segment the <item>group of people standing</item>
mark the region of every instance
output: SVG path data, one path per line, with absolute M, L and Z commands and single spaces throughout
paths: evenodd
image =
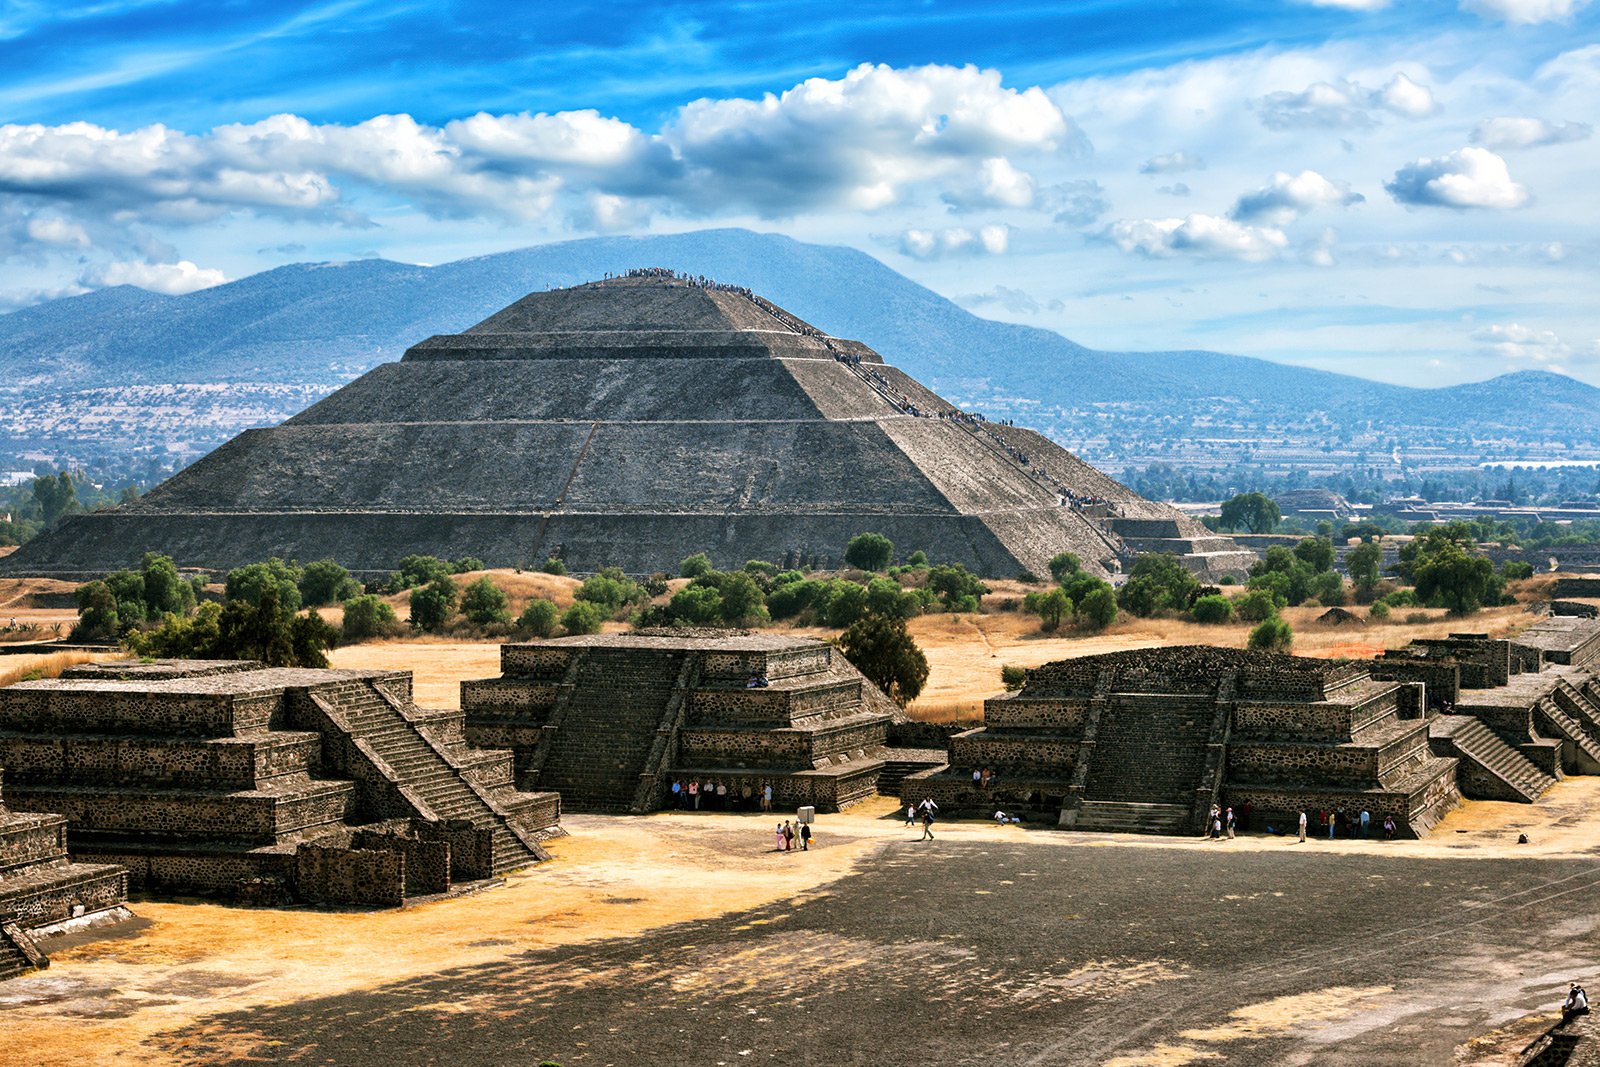
M 1373 829 L 1374 819 L 1369 810 L 1364 808 L 1352 817 L 1342 806 L 1335 809 L 1320 809 L 1314 813 L 1301 809 L 1298 818 L 1298 836 L 1301 841 L 1306 840 L 1309 829 L 1313 827 L 1319 836 L 1324 833 L 1331 840 L 1341 836 L 1352 839 L 1374 837 Z M 1381 821 L 1381 831 L 1384 840 L 1393 840 L 1397 831 L 1397 825 L 1392 813 L 1385 813 Z
M 785 820 L 775 827 L 775 851 L 789 852 L 794 850 L 796 841 L 799 840 L 799 850 L 808 852 L 813 836 L 811 825 L 805 821 L 797 823 Z
M 670 787 L 671 804 L 679 810 L 706 810 L 719 811 L 758 810 L 765 812 L 772 811 L 773 787 L 770 781 L 757 781 L 746 778 L 729 781 L 723 778 L 673 780 Z

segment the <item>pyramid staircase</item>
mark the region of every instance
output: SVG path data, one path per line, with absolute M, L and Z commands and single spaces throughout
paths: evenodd
M 1560 737 L 1573 746 L 1567 769 L 1577 773 L 1593 774 L 1600 773 L 1600 709 L 1579 690 L 1563 679 L 1551 693 L 1549 700 L 1536 705 L 1534 712 L 1536 724 L 1540 730 Z
M 1117 694 L 1097 723 L 1083 800 L 1074 829 L 1169 834 L 1192 830 L 1192 807 L 1195 794 L 1207 777 L 1209 745 L 1215 713 L 1209 698 L 1183 699 L 1164 694 Z
M 1468 768 L 1495 785 L 1491 787 L 1500 799 L 1531 803 L 1556 783 L 1556 779 L 1542 770 L 1473 715 L 1441 715 L 1432 720 L 1430 727 L 1430 743 L 1438 754 L 1457 757 Z

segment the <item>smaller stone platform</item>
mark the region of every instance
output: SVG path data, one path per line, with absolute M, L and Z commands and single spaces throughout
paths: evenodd
M 672 780 L 720 781 L 739 800 L 771 784 L 776 807 L 810 805 L 827 812 L 874 794 L 885 765 L 885 747 L 895 706 L 827 644 L 814 639 L 727 631 L 574 636 L 502 647 L 502 677 L 462 683 L 467 738 L 472 744 L 511 748 L 516 754 L 519 787 L 557 790 L 570 810 L 647 812 L 670 805 Z M 746 685 L 755 676 L 769 683 L 757 689 Z
M 511 753 L 473 750 L 463 738 L 461 712 L 422 710 L 411 700 L 411 676 L 404 672 L 266 668 L 250 662 L 169 661 L 146 664 L 112 662 L 71 667 L 59 680 L 27 682 L 0 689 L 0 761 L 11 769 L 13 808 L 64 815 L 73 856 L 127 867 L 133 886 L 153 893 L 214 895 L 250 902 L 397 905 L 408 897 L 446 892 L 453 883 L 482 881 L 546 858 L 539 841 L 559 832 L 559 797 L 513 789 Z
M 66 820 L 58 814 L 9 812 L 0 792 L 0 980 L 49 965 L 35 939 L 53 927 L 76 922 L 118 921 L 129 916 L 125 908 L 129 873 L 120 865 L 75 863 L 68 858 Z

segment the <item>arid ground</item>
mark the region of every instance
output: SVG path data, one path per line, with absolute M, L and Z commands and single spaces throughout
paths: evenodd
M 768 818 L 752 815 L 573 816 L 551 862 L 479 894 L 378 913 L 274 910 L 135 901 L 141 921 L 105 938 L 54 945 L 52 969 L 0 985 L 0 1063 L 64 1067 L 253 1063 L 362 1065 L 705 1064 L 1406 1064 L 1498 1064 L 1542 1027 L 1571 977 L 1593 975 L 1600 924 L 1600 778 L 1566 781 L 1535 807 L 1469 802 L 1424 842 L 1308 841 L 1253 835 L 1227 843 L 1066 833 L 972 822 L 939 824 L 934 842 L 919 842 L 881 799 L 820 821 L 816 851 L 775 854 Z

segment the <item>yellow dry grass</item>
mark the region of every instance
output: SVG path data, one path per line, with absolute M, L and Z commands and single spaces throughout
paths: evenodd
M 0 688 L 25 680 L 56 678 L 69 667 L 82 663 L 117 658 L 116 654 L 79 652 L 55 652 L 39 654 L 20 654 L 0 660 Z

